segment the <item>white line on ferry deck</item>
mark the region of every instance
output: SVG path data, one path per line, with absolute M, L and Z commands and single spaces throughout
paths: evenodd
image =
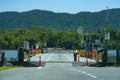
M 68 59 L 69 60 L 71 59 L 67 56 L 69 55 L 64 54 Z
M 52 54 L 48 57 L 47 61 L 49 61 L 51 59 L 52 55 Z

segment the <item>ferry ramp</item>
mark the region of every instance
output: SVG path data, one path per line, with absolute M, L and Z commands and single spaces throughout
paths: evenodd
M 85 60 L 87 59 L 84 57 L 77 56 L 77 60 L 75 63 L 74 60 L 73 53 L 57 53 L 53 52 L 51 53 L 47 53 L 41 54 L 31 57 L 30 62 L 37 65 L 38 66 L 43 65 L 41 66 L 45 66 L 45 64 L 50 63 L 67 63 L 65 64 L 69 63 L 73 65 L 74 66 L 87 66 L 91 64 L 95 64 L 97 62 L 95 60 L 89 59 Z M 79 57 L 79 61 L 78 59 Z M 86 62 L 87 60 L 87 64 Z

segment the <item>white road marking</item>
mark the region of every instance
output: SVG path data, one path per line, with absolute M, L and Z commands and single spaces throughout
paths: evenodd
M 42 67 L 38 67 L 38 69 L 42 69 Z
M 92 74 L 87 73 L 85 74 L 90 76 Z
M 83 71 L 81 72 L 84 74 L 87 72 Z
M 97 77 L 96 76 L 91 74 L 84 71 L 79 70 L 72 68 L 68 68 L 71 70 L 82 73 L 87 75 L 91 77 L 96 79 Z
M 76 71 L 82 73 L 82 71 L 80 70 Z
M 91 74 L 87 73 L 86 75 L 87 75 L 93 78 L 97 78 L 97 77 Z
M 98 78 L 96 76 L 92 75 L 90 76 L 93 78 Z
M 77 71 L 75 68 L 74 71 Z

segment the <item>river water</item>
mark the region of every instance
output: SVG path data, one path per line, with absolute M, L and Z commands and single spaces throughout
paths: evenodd
M 17 58 L 17 53 L 18 55 L 17 50 L 4 50 L 5 54 L 5 59 L 6 57 L 8 61 L 10 58 Z
M 5 59 L 6 57 L 8 61 L 10 58 L 17 58 L 17 53 L 18 55 L 17 50 L 4 50 L 5 54 Z M 58 53 L 73 53 L 73 50 L 51 50 L 53 51 L 48 51 L 49 53 L 53 52 Z M 116 56 L 116 50 L 108 50 L 108 55 L 112 56 Z

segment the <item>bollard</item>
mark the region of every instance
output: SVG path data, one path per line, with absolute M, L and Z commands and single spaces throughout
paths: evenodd
M 80 55 L 78 55 L 78 62 L 80 62 Z
M 42 66 L 41 60 L 41 56 L 39 56 L 39 66 Z
M 4 61 L 5 57 L 4 59 L 5 53 L 4 52 L 2 53 L 0 53 L 0 67 L 4 65 Z
M 88 63 L 88 59 L 86 57 L 86 66 L 90 65 Z

